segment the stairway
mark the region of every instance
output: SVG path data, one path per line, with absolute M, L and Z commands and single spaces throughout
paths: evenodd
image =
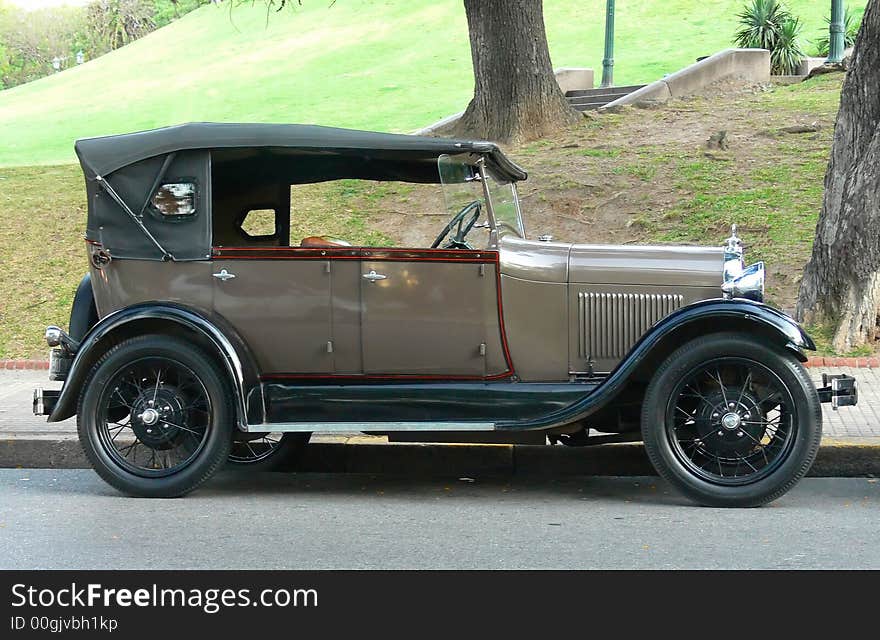
M 607 104 L 640 88 L 645 85 L 619 86 L 618 87 L 598 88 L 583 90 L 567 91 L 565 95 L 572 107 L 579 111 L 595 110 Z

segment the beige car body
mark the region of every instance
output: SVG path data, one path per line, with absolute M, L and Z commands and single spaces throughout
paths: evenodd
M 410 251 L 362 247 L 314 256 L 314 251 L 295 248 L 271 252 L 217 247 L 211 260 L 178 263 L 115 259 L 100 267 L 90 260 L 95 299 L 100 317 L 141 302 L 172 301 L 215 312 L 233 325 L 254 354 L 262 377 L 413 377 L 491 380 L 511 376 L 526 382 L 568 381 L 572 376 L 610 372 L 650 326 L 683 305 L 719 296 L 722 273 L 721 248 L 586 245 L 526 240 L 508 232 L 491 249 L 455 252 L 455 261 L 440 258 L 450 251 L 417 249 Z M 386 277 L 375 282 L 363 278 L 372 272 Z M 211 276 L 224 271 L 236 277 L 225 280 Z

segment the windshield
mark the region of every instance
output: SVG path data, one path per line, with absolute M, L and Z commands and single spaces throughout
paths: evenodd
M 487 176 L 484 190 L 482 177 L 475 166 L 473 157 L 468 154 L 455 155 L 457 156 L 443 155 L 439 157 L 438 164 L 447 212 L 451 220 L 471 203 L 478 202 L 483 206 L 480 216 L 480 223 L 489 222 L 486 199 L 487 192 L 491 205 L 495 226 L 499 231 L 506 230 L 515 233 L 521 237 L 525 237 L 518 197 L 513 183 L 504 183 L 497 181 L 490 174 L 482 173 Z
M 438 169 L 440 174 L 446 210 L 450 218 L 454 216 L 463 208 L 476 200 L 484 205 L 484 195 L 479 175 L 468 161 L 467 153 L 460 156 L 441 155 L 438 160 Z
M 514 183 L 501 183 L 496 181 L 488 174 L 487 184 L 494 216 L 496 224 L 500 230 L 503 228 L 513 232 L 524 238 L 525 234 L 518 197 Z

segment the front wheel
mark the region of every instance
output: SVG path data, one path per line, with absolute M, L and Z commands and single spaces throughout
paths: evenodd
M 80 397 L 78 413 L 78 433 L 84 452 L 98 474 L 111 485 L 126 494 L 141 497 L 177 497 L 192 491 L 210 477 L 228 457 L 233 435 L 234 415 L 223 374 L 215 362 L 200 349 L 188 342 L 170 336 L 146 335 L 127 340 L 109 350 L 92 369 Z
M 642 435 L 648 455 L 659 474 L 693 500 L 706 506 L 735 507 L 757 506 L 774 500 L 788 491 L 807 473 L 817 454 L 821 438 L 821 410 L 817 393 L 807 373 L 793 355 L 747 334 L 713 334 L 691 341 L 669 356 L 657 371 L 646 392 L 642 412 Z

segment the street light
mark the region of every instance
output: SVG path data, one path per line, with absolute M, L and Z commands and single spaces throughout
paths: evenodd
M 613 86 L 613 67 L 614 63 L 613 56 L 614 34 L 614 12 L 615 0 L 607 0 L 606 9 L 605 42 L 601 87 L 603 88 Z
M 826 63 L 839 63 L 842 61 L 844 49 L 844 0 L 832 0 L 831 5 L 831 17 L 829 29 L 829 53 Z

